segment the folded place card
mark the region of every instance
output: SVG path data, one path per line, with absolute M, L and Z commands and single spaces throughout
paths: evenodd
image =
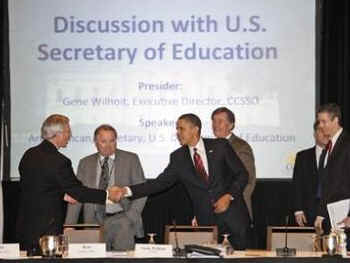
M 135 251 L 134 256 L 138 258 L 169 258 L 173 257 L 173 250 L 172 245 L 158 244 L 136 244 L 135 247 Z
M 106 257 L 106 247 L 105 243 L 76 243 L 72 244 L 69 244 L 68 249 L 68 258 L 95 258 Z
M 13 244 L 0 244 L 0 258 L 18 258 L 20 257 L 20 253 L 19 244 L 17 243 Z

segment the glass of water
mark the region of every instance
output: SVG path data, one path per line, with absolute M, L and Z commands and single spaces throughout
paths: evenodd
M 64 258 L 68 256 L 68 236 L 64 235 L 59 235 L 58 238 L 58 256 L 62 256 Z
M 154 238 L 156 235 L 156 233 L 148 233 L 149 239 L 148 243 L 151 244 L 155 244 L 155 242 Z

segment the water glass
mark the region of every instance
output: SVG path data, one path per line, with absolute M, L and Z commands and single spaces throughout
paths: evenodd
M 58 255 L 63 257 L 64 258 L 68 256 L 68 236 L 64 235 L 59 235 L 58 238 Z
M 154 236 L 156 236 L 156 233 L 148 233 L 149 238 L 149 242 L 147 243 L 151 244 L 155 244 Z

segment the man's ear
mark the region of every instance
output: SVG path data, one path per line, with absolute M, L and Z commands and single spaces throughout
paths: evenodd
M 340 125 L 339 120 L 340 119 L 336 116 L 335 116 L 333 121 L 337 120 L 336 121 L 339 126 Z
M 198 126 L 194 126 L 195 131 L 198 136 L 200 136 L 199 129 L 199 127 Z

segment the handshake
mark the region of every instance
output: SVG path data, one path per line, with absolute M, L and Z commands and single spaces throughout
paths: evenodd
M 109 200 L 115 203 L 119 202 L 120 200 L 126 196 L 128 192 L 126 187 L 112 186 L 107 189 L 108 193 L 108 200 Z M 63 199 L 65 199 L 63 200 L 71 204 L 76 204 L 79 202 L 68 194 L 66 192 Z
M 124 197 L 127 195 L 127 191 L 128 192 L 126 187 L 112 186 L 107 189 L 108 193 L 108 199 L 113 202 L 118 202 Z

